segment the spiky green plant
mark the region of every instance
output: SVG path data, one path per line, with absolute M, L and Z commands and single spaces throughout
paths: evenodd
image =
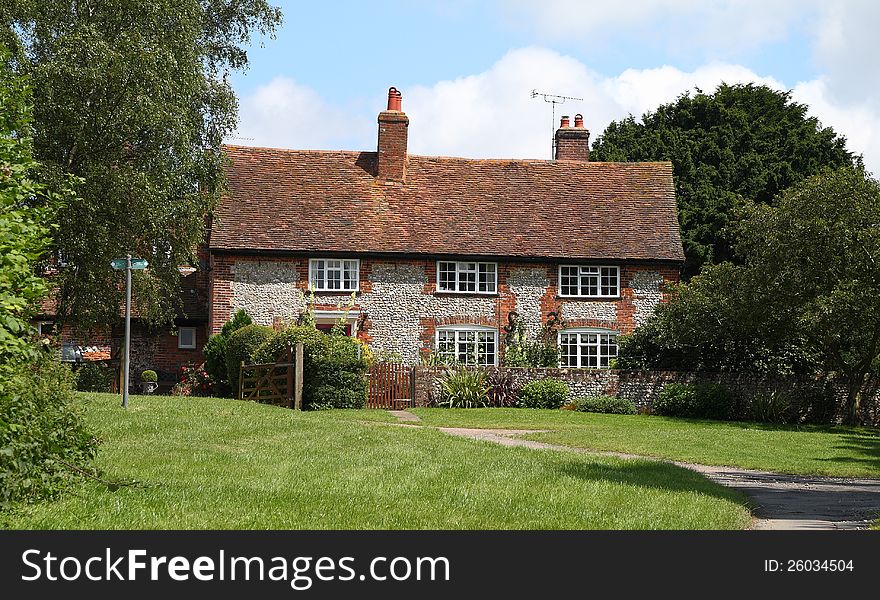
M 479 368 L 456 367 L 448 370 L 439 381 L 441 387 L 439 405 L 451 408 L 475 408 L 486 407 L 489 402 L 489 386 L 485 369 Z

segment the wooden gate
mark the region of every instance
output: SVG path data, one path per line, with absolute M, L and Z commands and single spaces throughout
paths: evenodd
M 367 407 L 383 409 L 403 409 L 413 406 L 414 388 L 414 368 L 403 364 L 385 363 L 380 363 L 372 366 L 369 371 L 369 390 Z
M 242 361 L 240 365 L 238 398 L 244 400 L 249 400 L 292 408 L 300 408 L 302 389 L 302 343 L 297 343 L 295 359 L 293 350 L 289 348 L 285 354 L 276 363 L 254 364 L 247 365 Z

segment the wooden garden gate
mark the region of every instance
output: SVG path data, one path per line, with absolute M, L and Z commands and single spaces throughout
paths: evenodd
M 238 399 L 249 400 L 297 409 L 301 409 L 302 401 L 302 387 L 303 343 L 297 343 L 295 351 L 291 347 L 276 363 L 254 364 L 247 365 L 242 361 L 240 365 Z
M 369 381 L 368 408 L 391 409 L 403 409 L 414 406 L 415 387 L 414 368 L 403 364 L 387 363 L 379 363 L 370 367 L 368 375 Z

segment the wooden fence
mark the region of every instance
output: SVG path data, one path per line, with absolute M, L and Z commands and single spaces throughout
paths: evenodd
M 302 383 L 303 343 L 297 343 L 295 351 L 289 347 L 287 351 L 276 363 L 251 364 L 247 365 L 242 361 L 240 365 L 238 399 L 249 400 L 297 409 L 302 409 Z
M 413 399 L 415 394 L 414 385 L 414 368 L 403 364 L 379 363 L 369 368 L 369 390 L 367 408 L 394 409 L 401 409 L 414 406 Z

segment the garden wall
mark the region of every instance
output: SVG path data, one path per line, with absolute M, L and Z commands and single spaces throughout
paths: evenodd
M 672 383 L 695 383 L 708 382 L 722 384 L 738 398 L 747 400 L 759 394 L 776 391 L 785 392 L 805 404 L 796 408 L 807 420 L 819 422 L 840 421 L 847 394 L 845 382 L 832 374 L 821 378 L 801 376 L 795 377 L 763 377 L 751 374 L 721 373 L 704 373 L 669 371 L 638 371 L 570 369 L 493 368 L 511 373 L 517 388 L 529 382 L 550 377 L 564 381 L 569 385 L 572 397 L 610 395 L 630 400 L 641 409 L 649 409 L 666 385 Z M 415 405 L 430 406 L 439 390 L 439 379 L 445 368 L 420 366 L 415 369 Z M 880 425 L 880 395 L 876 384 L 862 402 L 862 420 L 865 424 Z

